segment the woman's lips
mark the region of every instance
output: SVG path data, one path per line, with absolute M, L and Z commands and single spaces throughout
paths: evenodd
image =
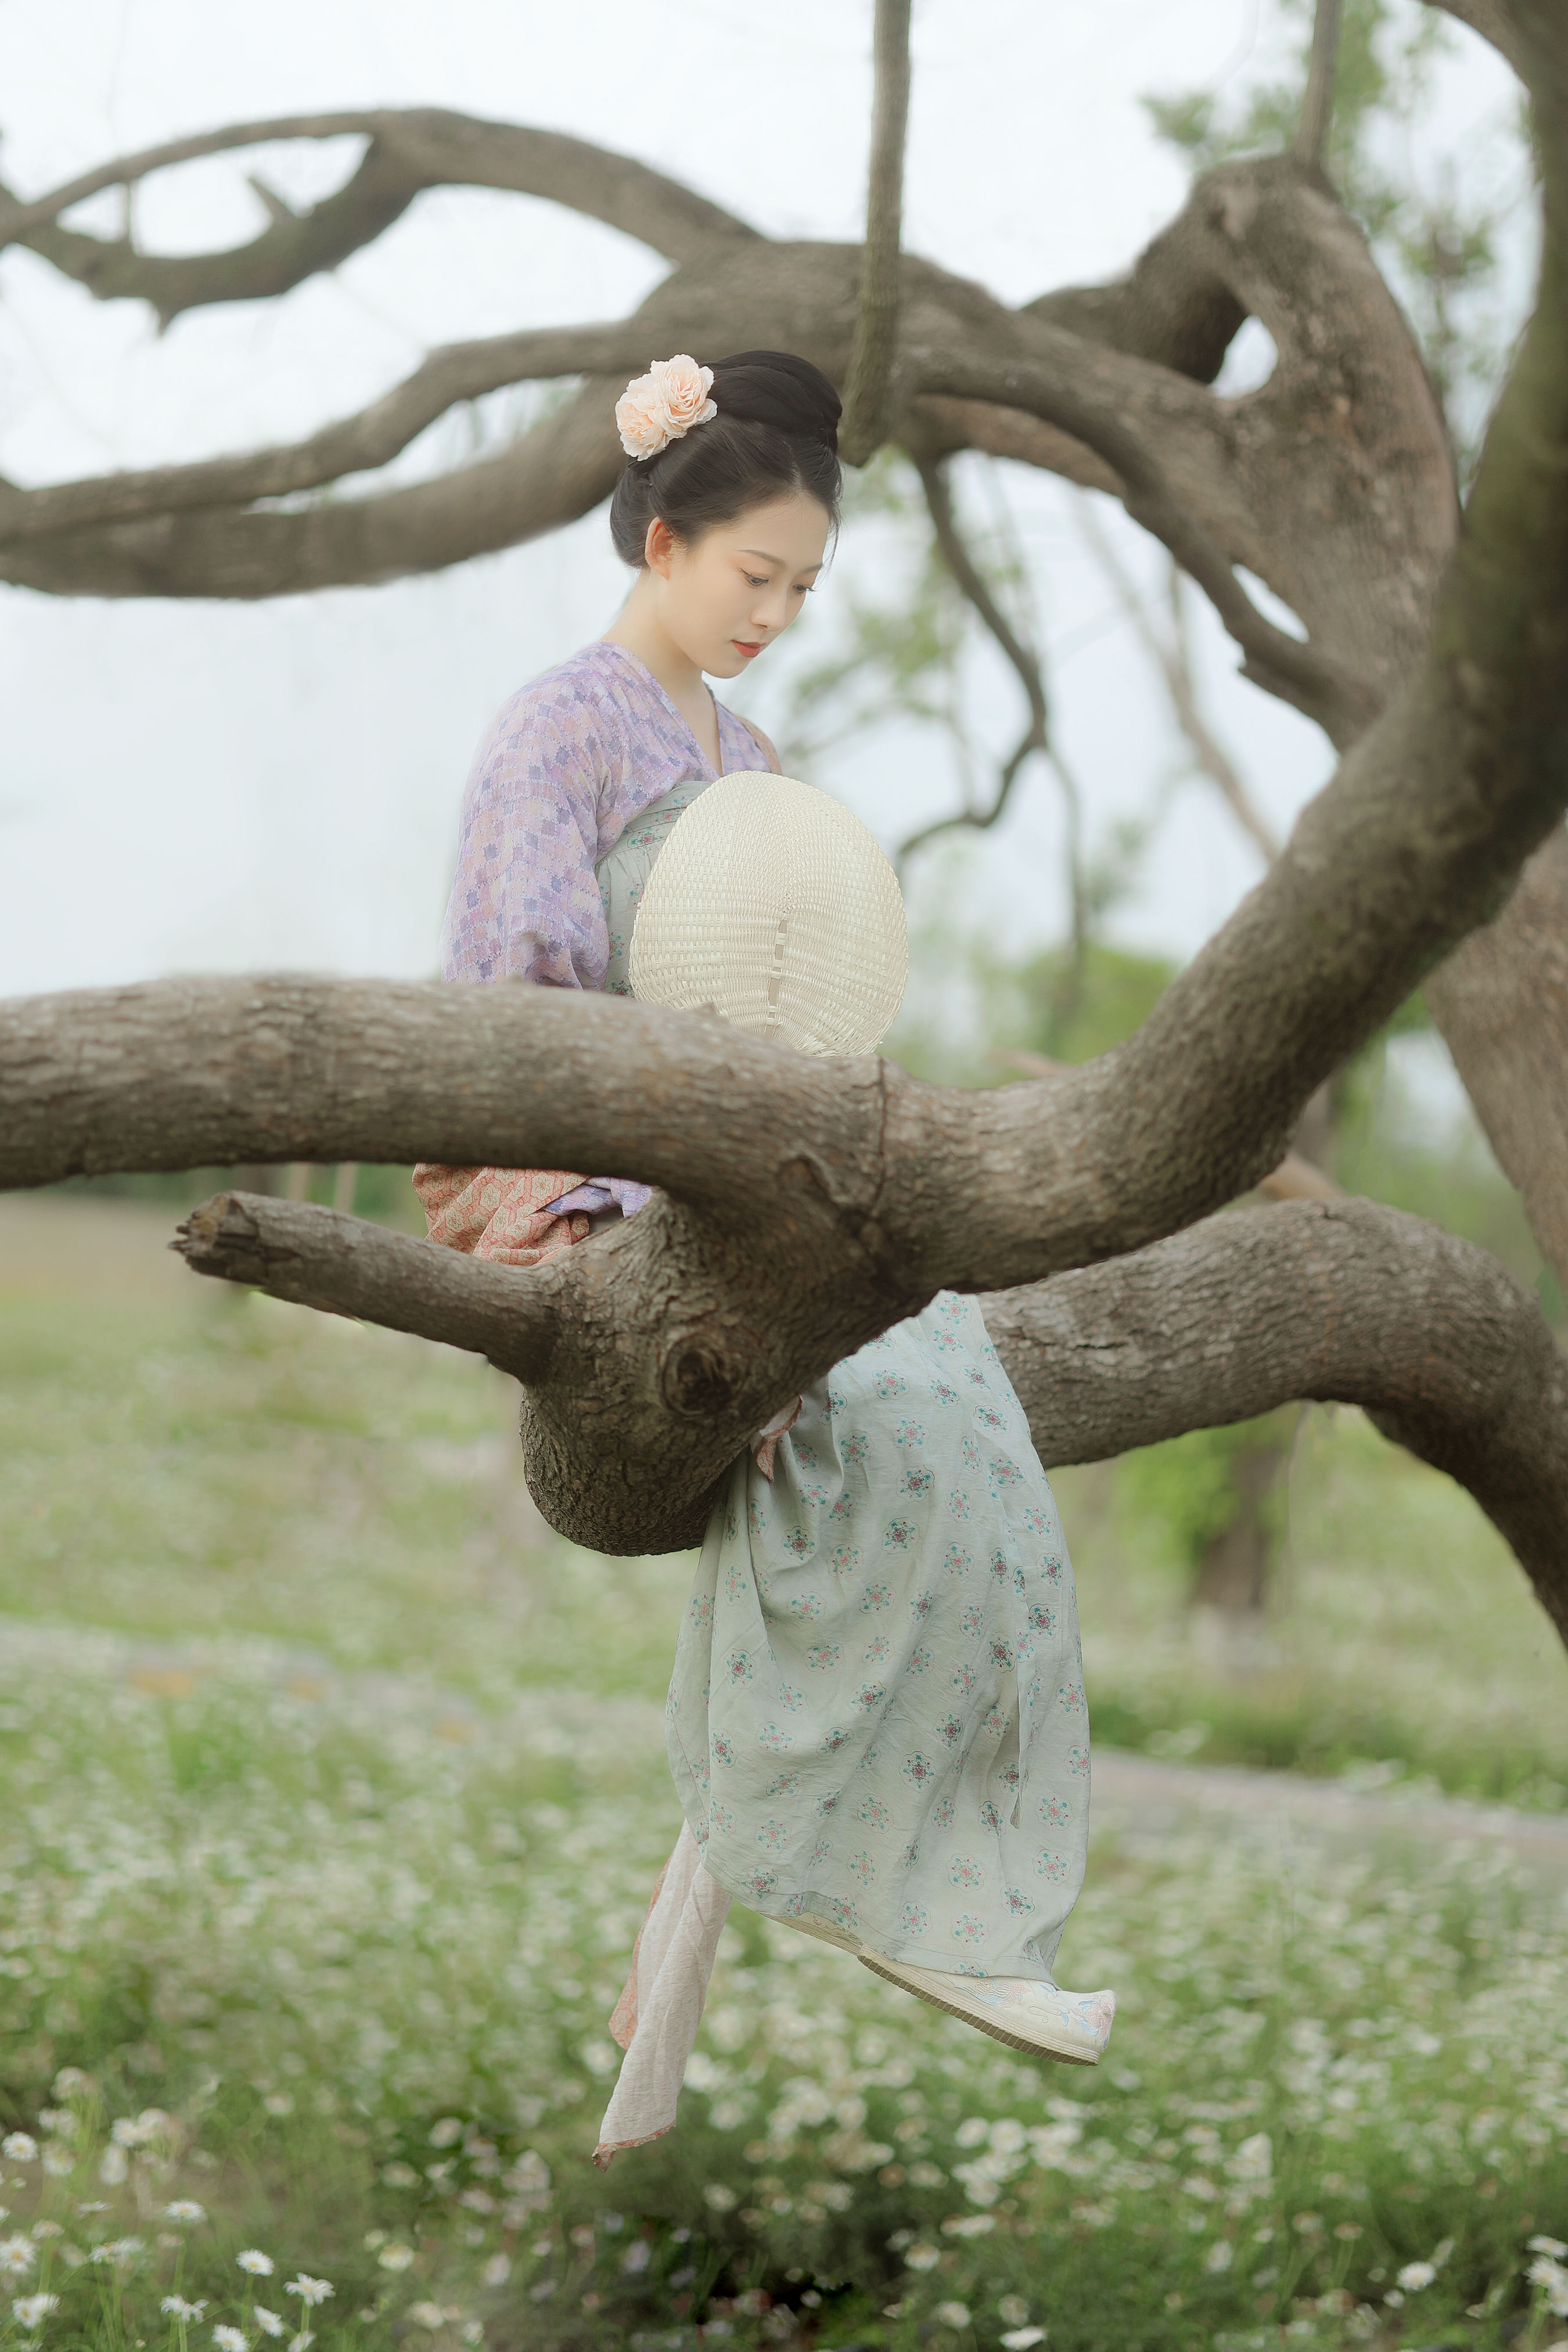
M 746 659 L 753 658 L 761 652 L 762 646 L 760 642 L 751 642 L 737 640 L 731 640 L 737 648 Z

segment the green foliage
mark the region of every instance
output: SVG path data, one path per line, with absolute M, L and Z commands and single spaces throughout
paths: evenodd
M 1173 1440 L 1133 1452 L 1126 1459 L 1121 1487 L 1121 1505 L 1140 1525 L 1159 1527 L 1173 1556 L 1187 1570 L 1197 1571 L 1210 1545 L 1235 1521 L 1245 1502 L 1237 1474 L 1250 1459 L 1277 1456 L 1288 1445 L 1299 1414 L 1289 1408 L 1248 1422 L 1190 1432 Z M 1277 1537 L 1285 1520 L 1284 1493 L 1277 1485 L 1260 1506 L 1266 1527 Z
M 903 592 L 896 604 L 875 601 L 853 585 L 847 599 L 847 622 L 834 652 L 795 676 L 779 736 L 786 767 L 806 766 L 826 744 L 839 746 L 892 718 L 935 725 L 954 735 L 961 696 L 960 665 L 970 614 L 935 544 L 918 477 L 908 459 L 889 446 L 846 484 L 845 520 L 857 526 L 878 524 L 897 548 L 894 572 Z
M 1129 1037 L 1147 1018 L 1177 969 L 1168 959 L 1136 953 L 1091 939 L 1080 959 L 1068 947 L 1055 947 L 1027 960 L 1015 974 L 993 961 L 986 971 L 994 1001 L 1003 999 L 1010 987 L 1016 989 L 1023 1015 L 1023 1044 L 1048 1058 L 1072 1064 L 1089 1060 Z
M 917 936 L 914 962 L 942 973 L 942 1004 L 962 994 L 970 1014 L 961 1032 L 938 1031 L 918 987 L 889 1049 L 912 1073 L 942 1083 L 983 1086 L 1009 1082 L 1020 1074 L 1008 1056 L 1024 1053 L 1069 1064 L 1089 1060 L 1128 1037 L 1146 1018 L 1177 969 L 1169 959 L 1123 950 L 1091 936 L 1076 953 L 1070 945 L 1051 947 L 1017 961 L 1002 954 L 985 935 L 965 934 L 940 922 Z
M 1534 1290 L 1549 1320 L 1563 1320 L 1562 1299 L 1531 1232 L 1521 1196 L 1502 1174 L 1476 1120 L 1467 1114 L 1446 1134 L 1433 1134 L 1413 1106 L 1390 1046 L 1403 1037 L 1435 1034 L 1422 998 L 1417 994 L 1337 1074 L 1332 1084 L 1334 1145 L 1329 1171 L 1344 1190 L 1426 1218 L 1492 1254 L 1524 1287 Z
M 915 962 L 942 972 L 941 1008 L 961 1002 L 967 1010 L 963 1027 L 936 1027 L 930 999 L 917 986 L 889 1049 L 912 1073 L 942 1083 L 988 1086 L 1013 1081 L 1022 1074 L 1011 1055 L 1031 1054 L 1068 1064 L 1088 1060 L 1128 1038 L 1147 1018 L 1178 969 L 1173 961 L 1090 940 L 1080 956 L 1064 944 L 1017 960 L 1001 953 L 992 940 L 939 921 L 917 938 Z M 1563 1321 L 1563 1301 L 1533 1241 L 1520 1196 L 1499 1170 L 1475 1120 L 1467 1115 L 1449 1135 L 1435 1135 L 1419 1117 L 1390 1048 L 1405 1039 L 1434 1034 L 1424 1000 L 1416 992 L 1337 1075 L 1331 1087 L 1333 1144 L 1328 1173 L 1347 1191 L 1428 1219 L 1493 1254 L 1524 1286 L 1534 1290 L 1551 1320 Z M 1195 1493 L 1217 1474 L 1196 1468 L 1205 1441 L 1196 1436 L 1178 1442 L 1190 1449 Z M 1231 1439 L 1214 1438 L 1222 1452 Z
M 1481 1800 L 1509 1799 L 1556 1811 L 1568 1804 L 1568 1657 L 1511 1557 L 1480 1513 L 1439 1475 L 1385 1445 L 1358 1415 L 1314 1408 L 1281 1416 L 1290 1445 L 1278 1491 L 1286 1522 L 1261 1621 L 1223 1630 L 1187 1610 L 1192 1565 L 1172 1535 L 1185 1498 L 1147 1494 L 1140 1455 L 1053 1475 L 1074 1551 L 1096 1738 L 1210 1760 L 1427 1783 Z
M 176 1215 L 189 1211 L 220 1190 L 267 1190 L 256 1180 L 262 1174 L 274 1190 L 279 1188 L 287 1171 L 281 1167 L 264 1171 L 235 1166 L 156 1173 L 128 1172 L 104 1176 L 71 1178 L 47 1190 L 63 1198 L 133 1201 L 167 1205 Z M 412 1186 L 412 1169 L 402 1166 L 358 1162 L 353 1182 L 353 1213 L 405 1231 L 425 1232 L 425 1218 Z M 337 1169 L 328 1165 L 310 1167 L 306 1198 L 318 1205 L 332 1205 Z
M 490 1717 L 456 1745 L 410 1684 L 311 1699 L 230 1678 L 195 1701 L 157 1701 L 79 1661 L 39 1685 L 7 1677 L 0 1880 L 11 1920 L 0 1979 L 0 2105 L 10 2130 L 9 2293 L 54 2298 L 33 2329 L 48 2352 L 206 2351 L 216 2324 L 258 2340 L 278 2311 L 328 2352 L 392 2348 L 695 2347 L 699 2322 L 745 2352 L 779 2341 L 913 2352 L 934 2336 L 988 2352 L 1031 2325 L 1070 2352 L 1197 2352 L 1315 2317 L 1320 2343 L 1371 2338 L 1400 2267 L 1428 2264 L 1405 2290 L 1431 2341 L 1485 2302 L 1461 2340 L 1487 2352 L 1546 2309 L 1527 2237 L 1568 2230 L 1568 1987 L 1552 1895 L 1514 1866 L 1389 1841 L 1349 1853 L 1280 1843 L 1269 1825 L 1177 1816 L 1154 1838 L 1101 1826 L 1062 1969 L 1121 1997 L 1110 2059 L 1091 2074 L 1038 2067 L 915 2004 L 839 1955 L 738 1908 L 722 1940 L 676 2136 L 596 2175 L 585 2160 L 616 2059 L 603 2025 L 676 1810 L 660 1771 L 658 1716 L 552 1769 L 539 1723 Z M 238 1776 L 184 1777 L 172 1731 L 218 1704 L 243 1736 Z

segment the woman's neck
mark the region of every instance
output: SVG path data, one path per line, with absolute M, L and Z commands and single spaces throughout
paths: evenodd
M 668 632 L 658 613 L 652 574 L 641 572 L 617 619 L 603 635 L 602 641 L 620 645 L 643 663 L 684 718 L 711 766 L 722 768 L 716 703 L 700 671 Z

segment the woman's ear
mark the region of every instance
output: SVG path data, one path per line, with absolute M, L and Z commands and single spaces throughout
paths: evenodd
M 648 569 L 668 580 L 670 575 L 674 554 L 679 544 L 678 536 L 661 518 L 656 517 L 649 521 L 645 540 L 645 562 Z

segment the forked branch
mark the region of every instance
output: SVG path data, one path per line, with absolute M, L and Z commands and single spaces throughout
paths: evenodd
M 912 389 L 991 402 L 1024 411 L 1068 432 L 1091 448 L 1112 467 L 1122 486 L 1126 511 L 1159 540 L 1208 596 L 1225 626 L 1245 655 L 1244 673 L 1319 721 L 1335 743 L 1342 747 L 1363 733 L 1378 707 L 1376 690 L 1341 659 L 1289 634 L 1268 620 L 1252 600 L 1226 555 L 1203 524 L 1174 497 L 1166 476 L 1142 438 L 1121 417 L 1085 396 L 1070 362 L 1057 367 L 1038 360 L 996 360 L 981 353 L 922 350 L 907 354 Z
M 29 203 L 0 189 L 0 245 L 25 242 L 100 299 L 137 298 L 150 301 L 163 325 L 194 306 L 276 297 L 374 241 L 424 189 L 445 184 L 492 187 L 552 199 L 649 245 L 679 264 L 731 241 L 757 240 L 757 232 L 726 210 L 638 161 L 568 136 L 435 109 L 301 114 L 231 126 L 122 156 Z M 218 252 L 170 256 L 140 254 L 128 237 L 107 238 L 59 226 L 58 215 L 109 186 L 132 186 L 152 173 L 185 162 L 265 143 L 351 136 L 369 141 L 363 158 L 343 188 L 299 216 L 271 205 L 267 227 L 247 245 Z
M 21 489 L 0 482 L 0 545 L 201 509 L 233 507 L 296 493 L 385 465 L 454 404 L 526 380 L 614 372 L 636 364 L 646 345 L 647 330 L 633 320 L 574 328 L 531 331 L 437 349 L 401 383 L 360 412 L 325 426 L 299 443 L 219 458 Z
M 1426 664 L 1304 814 L 1279 860 L 1124 1047 L 1065 1076 L 977 1096 L 927 1088 L 876 1063 L 810 1064 L 703 1018 L 574 992 L 295 982 L 178 982 L 15 1004 L 0 1023 L 0 1181 L 37 1184 L 79 1171 L 292 1159 L 441 1160 L 608 1169 L 657 1182 L 672 1193 L 563 1269 L 571 1292 L 543 1379 L 530 1390 L 529 1473 L 553 1522 L 613 1549 L 683 1539 L 741 1442 L 805 1381 L 942 1286 L 990 1290 L 1141 1247 L 1212 1211 L 1269 1171 L 1306 1097 L 1497 902 L 1568 803 L 1568 773 L 1554 751 L 1568 733 L 1568 193 L 1551 179 L 1542 301 L 1495 415 Z
M 996 787 L 988 804 L 981 809 L 962 809 L 917 830 L 900 844 L 895 858 L 900 869 L 915 851 L 947 831 L 963 825 L 984 831 L 996 823 L 1005 812 L 1018 774 L 1032 754 L 1051 755 L 1048 708 L 1042 668 L 1037 653 L 1024 643 L 1007 619 L 968 547 L 957 521 L 944 465 L 919 456 L 915 458 L 940 553 L 955 585 L 977 614 L 1021 682 L 1028 709 L 1028 719 L 1016 745 L 1000 767 Z M 1083 892 L 1078 851 L 1076 793 L 1068 782 L 1074 938 L 1082 929 Z

